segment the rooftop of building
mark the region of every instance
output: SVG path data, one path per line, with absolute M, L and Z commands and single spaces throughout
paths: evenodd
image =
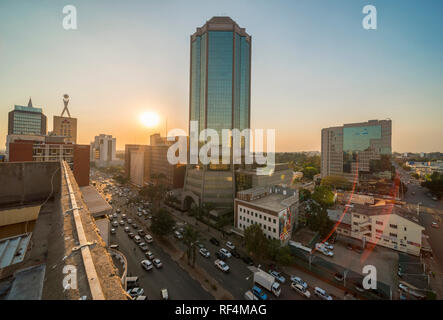
M 214 16 L 205 23 L 202 27 L 196 28 L 196 32 L 191 37 L 199 36 L 208 31 L 214 30 L 215 31 L 234 31 L 241 35 L 246 37 L 250 41 L 250 35 L 246 33 L 246 29 L 241 27 L 231 18 L 227 16 Z
M 116 269 L 105 245 L 99 234 L 93 218 L 82 199 L 80 190 L 69 167 L 60 162 L 16 162 L 14 163 L 0 163 L 0 176 L 4 177 L 7 183 L 0 185 L 0 207 L 4 209 L 0 213 L 0 222 L 4 213 L 8 214 L 13 210 L 22 210 L 26 215 L 21 217 L 21 221 L 14 221 L 0 225 L 0 231 L 18 233 L 9 237 L 0 239 L 0 253 L 4 267 L 0 266 L 0 299 L 10 299 L 77 300 L 84 296 L 88 299 L 96 298 L 95 290 L 97 283 L 104 299 L 127 299 Z M 66 275 L 65 268 L 75 268 L 77 272 L 77 288 L 63 290 L 63 280 Z M 38 207 L 37 217 L 22 208 Z M 90 253 L 90 259 L 84 259 L 84 245 Z M 16 231 L 17 226 L 21 225 L 28 232 Z M 91 277 L 90 268 L 95 270 L 95 283 Z M 77 223 L 81 223 L 82 232 Z
M 241 191 L 237 193 L 236 200 L 246 202 L 254 205 L 255 206 L 275 212 L 279 212 L 298 202 L 298 191 L 293 189 L 287 188 L 280 186 L 272 186 L 270 187 L 257 187 Z M 241 197 L 246 196 L 247 198 Z

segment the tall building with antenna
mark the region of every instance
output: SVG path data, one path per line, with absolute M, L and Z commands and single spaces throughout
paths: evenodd
M 68 107 L 69 99 L 69 95 L 65 94 L 63 97 L 64 107 L 63 112 L 62 110 L 61 116 L 53 116 L 53 134 L 66 137 L 66 142 L 70 142 L 76 145 L 77 141 L 77 119 L 71 117 Z M 67 113 L 67 117 L 64 116 L 65 112 Z

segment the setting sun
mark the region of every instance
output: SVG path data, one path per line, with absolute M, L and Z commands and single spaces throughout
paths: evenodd
M 157 126 L 160 120 L 160 119 L 157 113 L 153 112 L 146 112 L 141 115 L 140 120 L 144 126 L 149 127 L 153 127 Z

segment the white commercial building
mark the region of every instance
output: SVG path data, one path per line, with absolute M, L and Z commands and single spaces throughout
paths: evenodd
M 91 162 L 93 162 L 99 167 L 104 167 L 114 165 L 119 165 L 123 164 L 123 161 L 116 159 L 116 138 L 114 138 L 110 135 L 101 134 L 95 137 L 93 142 L 91 142 L 91 153 L 90 151 Z

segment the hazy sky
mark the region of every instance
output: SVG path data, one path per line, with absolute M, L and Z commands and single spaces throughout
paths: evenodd
M 252 36 L 252 63 L 251 122 L 252 128 L 275 128 L 277 151 L 320 150 L 320 128 L 367 120 L 391 118 L 393 122 L 393 151 L 443 151 L 443 1 L 367 0 L 245 1 L 144 0 L 30 1 L 0 0 L 0 149 L 4 149 L 7 126 L 7 114 L 15 104 L 26 105 L 30 96 L 36 106 L 42 107 L 48 118 L 48 129 L 52 131 L 52 116 L 60 114 L 63 108 L 62 95 L 67 92 L 71 97 L 70 114 L 78 118 L 78 142 L 88 144 L 96 134 L 104 133 L 117 136 L 117 149 L 123 149 L 125 143 L 146 143 L 153 130 L 143 129 L 138 116 L 145 110 L 157 111 L 163 118 L 160 130 L 164 133 L 164 119 L 168 117 L 168 128 L 188 129 L 189 95 L 189 36 L 213 16 L 229 15 Z M 378 30 L 362 29 L 362 8 L 368 4 L 376 5 L 378 15 Z M 77 7 L 78 30 L 65 31 L 62 26 L 63 8 L 67 3 Z

